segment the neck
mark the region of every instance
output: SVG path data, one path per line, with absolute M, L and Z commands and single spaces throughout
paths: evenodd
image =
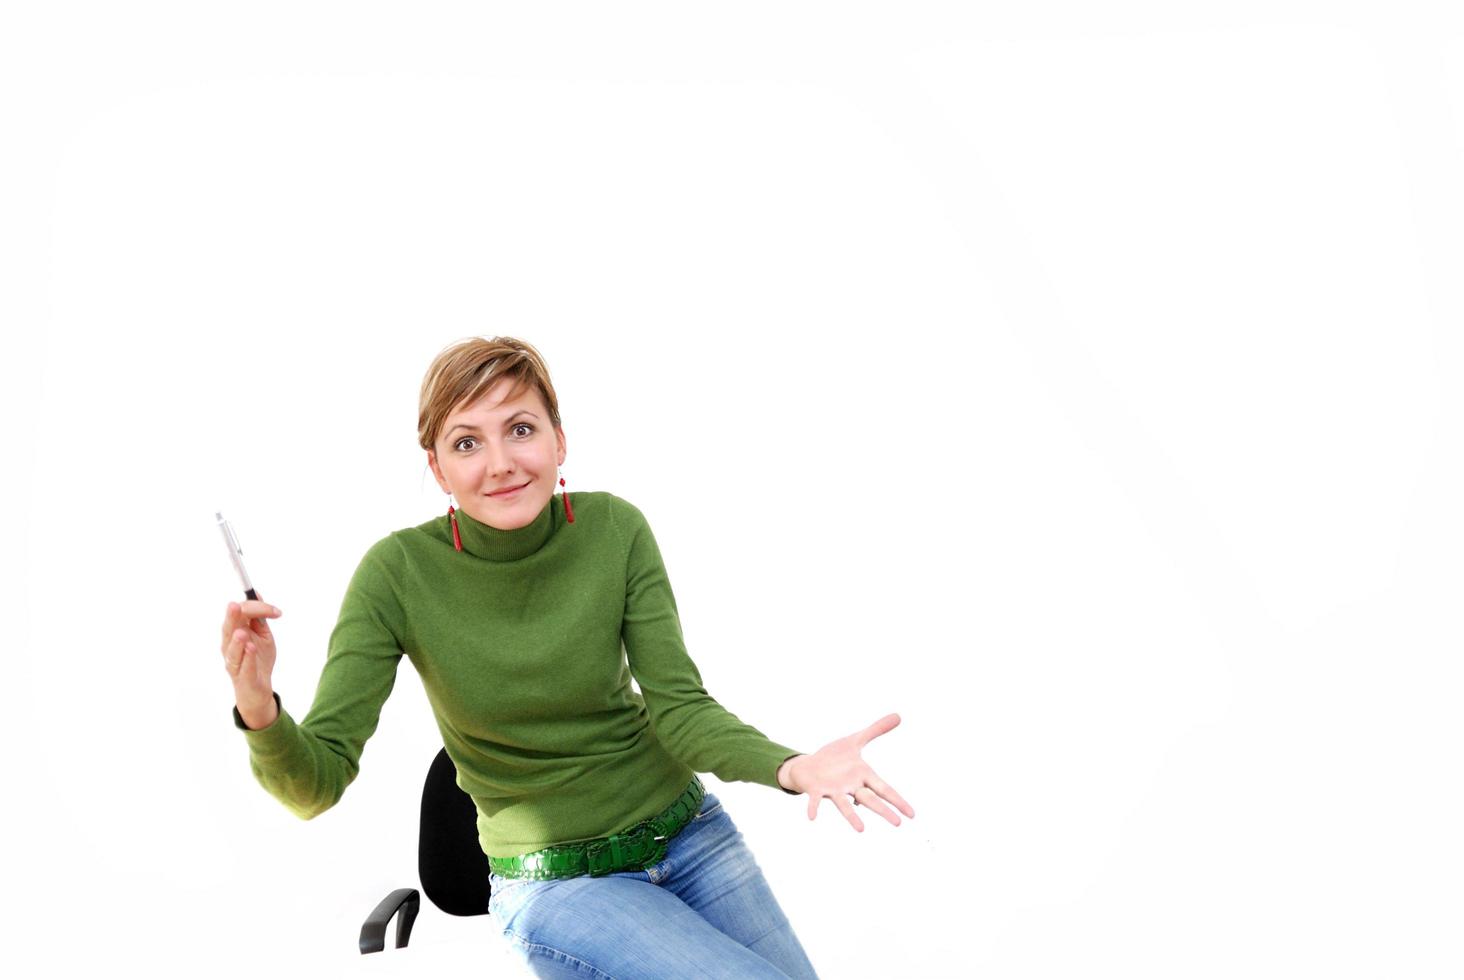
M 561 506 L 556 504 L 554 494 L 532 522 L 522 527 L 509 530 L 498 529 L 476 519 L 459 507 L 455 512 L 464 551 L 478 558 L 495 561 L 511 561 L 525 557 L 539 550 L 564 521 Z

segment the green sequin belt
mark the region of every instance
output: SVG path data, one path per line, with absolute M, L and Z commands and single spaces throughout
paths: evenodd
M 696 774 L 679 798 L 659 814 L 607 837 L 571 842 L 512 857 L 489 857 L 490 870 L 504 878 L 551 879 L 606 875 L 617 871 L 641 870 L 664 859 L 670 839 L 675 837 L 698 811 L 706 790 Z

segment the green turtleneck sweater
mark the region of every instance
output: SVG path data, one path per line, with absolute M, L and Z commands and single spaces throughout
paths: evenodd
M 423 682 L 460 787 L 476 802 L 480 845 L 489 857 L 513 856 L 564 842 L 606 836 L 663 811 L 684 790 L 694 771 L 779 788 L 775 772 L 796 750 L 773 741 L 723 708 L 708 694 L 685 647 L 673 592 L 652 531 L 637 507 L 607 492 L 575 492 L 570 497 L 575 520 L 567 523 L 562 495 L 555 495 L 530 525 L 502 531 L 456 511 L 463 551 L 456 551 L 447 515 L 388 535 L 366 551 L 347 588 L 312 706 L 299 724 L 282 706 L 270 727 L 250 731 L 234 708 L 234 724 L 246 733 L 253 773 L 264 788 L 304 820 L 333 807 L 358 773 L 363 746 L 375 730 L 404 652 Z

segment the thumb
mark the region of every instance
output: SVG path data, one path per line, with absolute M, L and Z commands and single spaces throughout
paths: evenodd
M 856 744 L 861 748 L 875 738 L 887 733 L 900 724 L 901 719 L 898 713 L 890 713 L 871 724 L 856 735 Z

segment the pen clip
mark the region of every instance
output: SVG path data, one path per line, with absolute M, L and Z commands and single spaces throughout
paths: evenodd
M 227 544 L 232 551 L 238 554 L 244 554 L 239 544 L 236 536 L 229 522 L 223 518 L 221 512 L 216 512 L 216 516 Z
M 230 552 L 230 558 L 235 567 L 246 595 L 254 599 L 253 587 L 242 560 L 243 552 L 229 522 L 223 518 L 221 512 L 216 512 L 216 517 Z

